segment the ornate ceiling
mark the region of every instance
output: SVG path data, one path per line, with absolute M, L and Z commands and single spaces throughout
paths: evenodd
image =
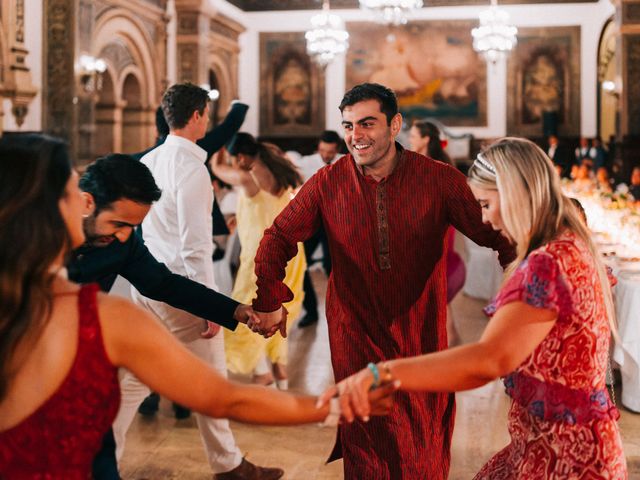
M 229 2 L 246 11 L 264 11 L 287 10 L 321 10 L 322 0 L 228 0 Z M 476 5 L 488 5 L 490 0 L 426 0 L 424 5 L 431 6 L 453 6 Z M 584 1 L 591 2 L 595 2 L 598 0 L 499 0 L 499 4 L 520 4 L 543 3 L 576 3 Z M 331 0 L 331 9 L 348 8 L 358 8 L 358 0 Z

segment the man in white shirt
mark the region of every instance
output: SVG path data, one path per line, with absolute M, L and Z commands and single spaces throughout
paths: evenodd
M 336 131 L 326 130 L 320 135 L 316 154 L 302 157 L 299 162 L 298 168 L 303 176 L 305 182 L 321 168 L 331 164 L 338 159 L 342 140 Z M 299 321 L 298 326 L 302 328 L 316 324 L 319 316 L 317 298 L 308 269 L 305 273 L 303 286 L 305 294 L 303 304 L 305 311 L 304 317 Z M 318 231 L 304 243 L 308 266 L 312 265 L 312 257 L 319 244 L 322 244 L 323 256 L 323 267 L 327 276 L 331 273 L 331 264 L 327 239 L 322 226 Z
M 162 108 L 171 132 L 163 144 L 144 156 L 141 160 L 150 170 L 163 193 L 142 223 L 143 236 L 149 250 L 172 271 L 215 289 L 212 259 L 213 248 L 212 235 L 212 219 L 213 191 L 205 164 L 207 153 L 194 142 L 205 135 L 209 114 L 208 91 L 189 83 L 173 85 L 165 93 L 162 100 Z M 263 479 L 276 480 L 284 474 L 282 470 L 255 466 L 243 458 L 226 419 L 214 419 L 195 414 L 208 460 L 217 480 Z M 226 376 L 224 338 L 218 327 L 213 339 L 203 339 L 201 334 L 207 323 L 202 319 L 163 303 L 146 298 L 133 289 L 132 294 L 135 301 L 153 312 L 165 325 L 190 351 Z M 120 410 L 114 424 L 118 460 L 123 452 L 125 436 L 140 403 L 149 394 L 149 389 L 127 371 L 121 381 L 122 400 Z
M 321 168 L 334 162 L 338 157 L 339 150 L 342 140 L 336 132 L 331 130 L 325 130 L 319 139 L 317 148 L 317 152 L 311 155 L 304 156 L 294 162 L 298 168 L 305 182 Z

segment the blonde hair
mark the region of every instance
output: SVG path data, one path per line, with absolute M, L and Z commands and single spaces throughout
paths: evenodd
M 501 215 L 506 231 L 516 244 L 517 257 L 507 270 L 507 277 L 534 250 L 552 241 L 565 229 L 572 232 L 585 243 L 594 260 L 602 288 L 606 310 L 613 335 L 617 338 L 615 324 L 615 312 L 608 275 L 599 253 L 591 238 L 591 234 L 572 201 L 562 193 L 560 178 L 551 161 L 541 148 L 530 141 L 522 138 L 506 137 L 495 142 L 481 153 L 468 172 L 469 182 L 480 188 L 499 191 Z

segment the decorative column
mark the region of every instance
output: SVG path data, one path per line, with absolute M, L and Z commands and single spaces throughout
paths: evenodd
M 190 82 L 198 85 L 208 83 L 207 54 L 208 37 L 211 8 L 206 0 L 175 0 L 175 7 L 177 18 L 177 82 Z
M 28 107 L 33 98 L 37 93 L 37 89 L 32 84 L 30 71 L 25 61 L 29 52 L 25 47 L 25 0 L 14 0 L 9 2 L 4 1 L 2 15 L 3 29 L 6 34 L 6 42 L 7 62 L 3 67 L 5 75 L 2 84 L 2 96 L 10 98 L 12 103 L 11 112 L 14 116 L 18 127 L 22 125 L 28 112 Z
M 77 16 L 76 0 L 45 0 L 43 16 L 43 57 L 44 61 L 43 70 L 43 131 L 52 135 L 65 139 L 70 145 L 70 151 L 74 156 L 76 140 L 75 136 L 76 118 L 74 105 L 75 91 L 75 44 Z
M 98 97 L 98 93 L 95 87 L 87 90 L 80 83 L 76 73 L 74 77 L 75 95 L 73 99 L 76 110 L 76 119 L 77 125 L 74 130 L 75 138 L 75 158 L 80 165 L 85 165 L 94 161 L 93 155 L 95 130 L 95 107 Z M 88 55 L 92 54 L 93 36 L 93 27 L 95 22 L 94 5 L 94 0 L 77 0 L 77 19 L 76 27 L 75 59 L 79 59 L 81 55 Z
M 217 12 L 212 18 L 210 22 L 209 43 L 208 48 L 207 67 L 215 73 L 219 81 L 220 98 L 217 100 L 219 116 L 216 120 L 220 120 L 227 114 L 231 101 L 238 98 L 238 71 L 240 47 L 239 42 L 239 35 L 246 30 L 239 22 Z

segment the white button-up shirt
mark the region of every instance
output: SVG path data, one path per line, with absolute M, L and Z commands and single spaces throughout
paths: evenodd
M 319 153 L 314 153 L 314 154 L 301 157 L 300 159 L 294 162 L 302 176 L 305 183 L 309 178 L 310 178 L 320 169 L 327 165 L 323 160 Z M 341 155 L 339 154 L 332 159 L 330 163 L 332 163 Z
M 212 259 L 213 248 L 212 235 L 212 218 L 213 192 L 209 176 L 205 164 L 207 152 L 188 139 L 170 134 L 163 144 L 145 155 L 141 160 L 150 170 L 162 193 L 160 200 L 154 204 L 142 224 L 143 237 L 151 253 L 160 261 L 164 262 L 171 271 L 215 289 Z

